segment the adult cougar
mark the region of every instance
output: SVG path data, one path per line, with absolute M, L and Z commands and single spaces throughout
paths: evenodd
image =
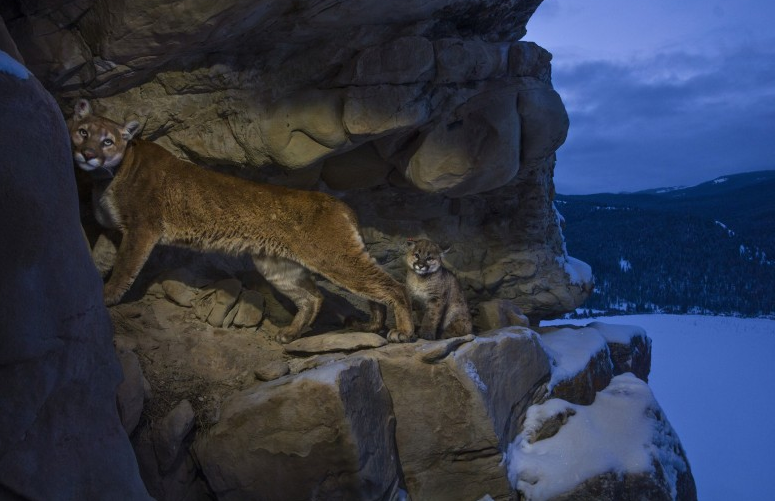
M 371 319 L 367 328 L 377 331 L 384 326 L 386 305 L 394 309 L 396 326 L 386 337 L 395 343 L 414 340 L 409 302 L 405 290 L 370 258 L 361 237 L 354 212 L 338 199 L 320 192 L 295 190 L 279 186 L 256 183 L 208 170 L 177 158 L 157 144 L 134 138 L 140 126 L 135 120 L 122 125 L 94 114 L 87 100 L 78 100 L 70 126 L 75 163 L 82 169 L 91 173 L 95 179 L 94 198 L 96 216 L 101 225 L 120 230 L 122 238 L 112 273 L 104 288 L 104 298 L 107 305 L 116 304 L 130 287 L 156 244 L 176 245 L 204 251 L 217 251 L 233 255 L 250 254 L 257 268 L 276 289 L 294 302 L 298 310 L 291 324 L 279 330 L 278 339 L 284 343 L 294 340 L 315 320 L 324 299 L 311 278 L 311 271 L 352 292 L 369 300 Z

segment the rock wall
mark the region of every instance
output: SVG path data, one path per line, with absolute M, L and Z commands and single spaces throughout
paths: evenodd
M 0 236 L 0 277 L 0 450 L 0 498 L 11 499 L 150 499 L 140 478 L 132 448 L 117 415 L 115 393 L 122 374 L 113 349 L 111 320 L 102 302 L 100 278 L 94 269 L 80 225 L 67 129 L 55 102 L 32 75 L 0 45 Z
M 550 54 L 535 44 L 521 41 L 527 21 L 541 0 L 312 2 L 231 0 L 207 5 L 193 0 L 170 3 L 148 0 L 118 3 L 101 0 L 65 3 L 43 0 L 32 5 L 15 0 L 0 9 L 30 68 L 57 98 L 67 114 L 75 97 L 95 98 L 96 109 L 119 121 L 135 117 L 144 123 L 143 133 L 181 156 L 243 176 L 337 193 L 355 207 L 369 236 L 375 256 L 383 265 L 392 262 L 397 244 L 407 237 L 427 236 L 453 245 L 452 265 L 459 269 L 471 303 L 494 298 L 511 300 L 533 320 L 556 316 L 581 304 L 593 287 L 590 270 L 567 256 L 553 202 L 554 153 L 565 139 L 569 123 L 562 101 L 551 85 Z
M 126 416 L 137 404 L 151 420 L 130 429 L 146 483 L 156 499 L 241 499 L 294 500 L 327 499 L 419 500 L 542 499 L 638 500 L 646 492 L 649 499 L 696 500 L 696 490 L 686 455 L 677 436 L 647 386 L 652 345 L 642 328 L 595 323 L 583 328 L 499 328 L 475 336 L 394 345 L 377 335 L 361 333 L 327 333 L 305 337 L 281 347 L 268 338 L 266 322 L 259 328 L 224 328 L 201 323 L 193 306 L 180 306 L 158 282 L 143 300 L 113 308 L 118 344 L 126 357 L 141 359 L 149 385 L 136 378 L 125 383 L 127 396 L 145 393 L 145 401 L 126 397 Z M 542 460 L 543 449 L 553 453 L 551 461 Z M 265 315 L 276 318 L 273 308 L 266 307 Z
M 646 394 L 651 342 L 639 330 L 611 337 L 602 325 L 583 332 L 544 332 L 507 326 L 556 316 L 577 307 L 592 290 L 591 270 L 567 254 L 553 200 L 554 153 L 564 140 L 569 124 L 561 99 L 551 86 L 549 53 L 524 40 L 525 24 L 541 0 L 324 1 L 238 0 L 211 2 L 8 0 L 0 6 L 10 37 L 0 31 L 0 43 L 14 39 L 26 64 L 67 114 L 75 97 L 91 97 L 99 111 L 119 121 L 141 119 L 145 135 L 185 158 L 243 177 L 333 192 L 357 210 L 370 251 L 392 274 L 401 275 L 400 244 L 405 237 L 427 236 L 454 246 L 448 262 L 460 277 L 473 308 L 480 336 L 386 347 L 383 338 L 361 334 L 324 334 L 281 347 L 270 335 L 289 315 L 266 284 L 231 262 L 209 261 L 207 279 L 190 254 L 157 255 L 125 303 L 111 309 L 119 367 L 110 342 L 108 321 L 78 225 L 63 122 L 35 78 L 0 74 L 3 95 L 20 96 L 0 104 L 3 233 L 15 236 L 0 256 L 8 286 L 2 286 L 2 407 L 19 409 L 1 419 L 0 495 L 47 499 L 115 498 L 130 499 L 266 499 L 544 499 L 524 484 L 554 483 L 550 474 L 520 470 L 508 451 L 552 443 L 613 385 Z M 643 469 L 592 472 L 554 499 L 623 499 L 648 491 L 656 499 L 697 499 L 685 451 L 654 401 L 645 412 L 659 433 L 629 447 L 651 451 Z M 318 327 L 340 325 L 345 311 L 339 291 L 328 291 Z M 590 355 L 579 365 L 564 362 L 562 345 L 581 342 Z M 59 135 L 61 143 L 34 141 Z M 128 446 L 129 433 L 139 467 Z

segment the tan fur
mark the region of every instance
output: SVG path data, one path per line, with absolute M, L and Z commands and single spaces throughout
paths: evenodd
M 402 342 L 414 340 L 409 302 L 403 287 L 380 268 L 369 256 L 362 241 L 354 212 L 339 200 L 326 194 L 252 182 L 211 171 L 181 160 L 154 143 L 132 138 L 138 129 L 135 121 L 122 126 L 105 118 L 92 115 L 88 102 L 79 100 L 70 127 L 75 159 L 81 168 L 100 174 L 105 180 L 96 184 L 94 197 L 100 223 L 121 230 L 123 236 L 112 273 L 103 291 L 107 305 L 116 304 L 132 284 L 156 244 L 176 245 L 204 251 L 217 251 L 232 255 L 250 254 L 257 268 L 278 291 L 287 296 L 296 304 L 298 311 L 291 324 L 281 330 L 278 336 L 281 343 L 293 340 L 315 320 L 323 298 L 310 276 L 311 271 L 356 294 L 369 299 L 372 316 L 369 326 L 375 331 L 384 326 L 386 304 L 394 309 L 396 328 L 388 333 L 388 340 Z M 98 159 L 109 160 L 100 166 Z
M 405 260 L 408 267 L 406 286 L 411 298 L 421 305 L 424 312 L 418 333 L 421 337 L 429 340 L 462 336 L 472 333 L 472 320 L 464 294 L 455 276 L 442 265 L 442 257 L 446 251 L 430 240 L 422 239 L 414 241 L 409 240 Z

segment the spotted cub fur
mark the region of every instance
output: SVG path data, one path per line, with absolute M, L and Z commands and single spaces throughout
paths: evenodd
M 428 340 L 456 337 L 472 333 L 472 321 L 466 300 L 458 280 L 450 271 L 443 267 L 442 258 L 448 249 L 444 249 L 428 239 L 408 240 L 405 260 L 408 267 L 406 283 L 408 293 L 423 313 L 418 336 Z

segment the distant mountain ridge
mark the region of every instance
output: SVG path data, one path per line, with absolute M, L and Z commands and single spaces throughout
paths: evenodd
M 554 203 L 566 221 L 564 233 L 569 254 L 590 264 L 596 277 L 596 293 L 585 303 L 584 308 L 613 312 L 651 312 L 735 314 L 749 316 L 775 315 L 775 169 L 725 176 L 691 187 L 653 189 L 631 193 L 579 195 L 557 195 Z

